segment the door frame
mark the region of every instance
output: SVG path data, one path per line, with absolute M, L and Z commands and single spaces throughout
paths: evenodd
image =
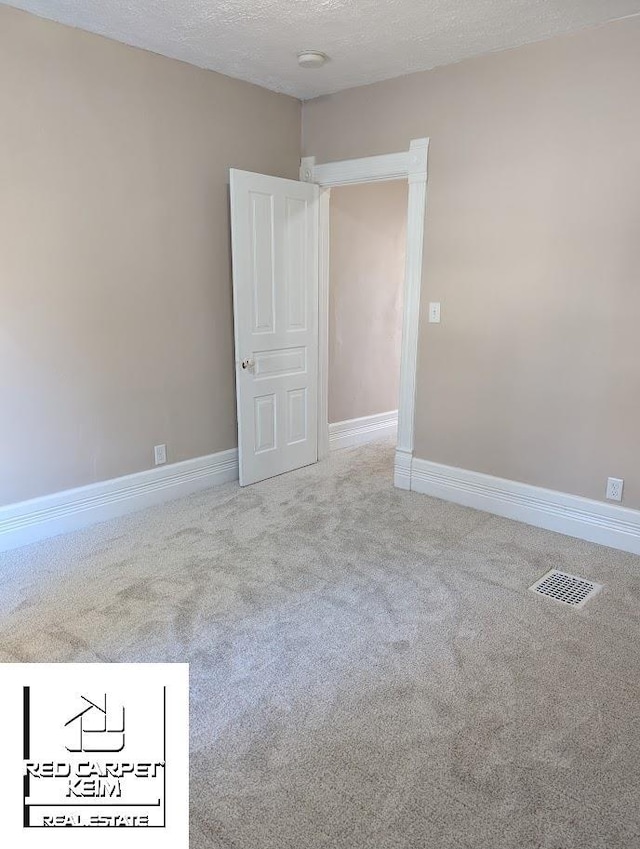
M 403 311 L 397 441 L 394 465 L 394 486 L 410 490 L 411 466 L 413 454 L 417 356 L 423 249 L 426 209 L 427 169 L 429 138 L 412 139 L 408 150 L 395 153 L 317 164 L 313 156 L 301 158 L 300 181 L 317 183 L 320 187 L 319 210 L 319 235 L 318 418 L 318 460 L 326 458 L 329 452 L 328 392 L 329 350 L 329 204 L 331 187 L 404 179 L 408 180 L 407 240 L 403 295 Z

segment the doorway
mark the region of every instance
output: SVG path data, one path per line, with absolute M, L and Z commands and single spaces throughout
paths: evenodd
M 332 189 L 330 199 L 329 316 L 328 414 L 330 449 L 350 447 L 384 437 L 396 437 L 397 432 L 402 322 L 402 302 L 405 264 L 408 185 L 406 179 L 341 186 Z
M 406 250 L 403 295 L 397 439 L 394 466 L 394 486 L 405 489 L 410 488 L 414 435 L 415 394 L 423 247 L 426 205 L 428 138 L 412 139 L 408 150 L 395 153 L 317 164 L 314 156 L 304 157 L 301 163 L 300 180 L 320 185 L 319 210 L 319 332 L 318 459 L 326 458 L 329 451 L 328 377 L 329 365 L 330 205 L 330 190 L 334 187 L 394 180 L 406 180 L 408 185 Z
M 428 139 L 417 139 L 403 152 L 316 165 L 314 157 L 302 158 L 299 181 L 231 169 L 230 186 L 239 473 L 242 486 L 325 459 L 329 450 L 329 367 L 330 187 L 401 180 L 408 182 L 406 253 L 404 273 L 396 451 L 394 465 L 394 486 L 410 489 L 414 428 L 415 386 L 426 194 Z

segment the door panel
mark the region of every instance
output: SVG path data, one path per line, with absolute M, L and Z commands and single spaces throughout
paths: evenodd
M 255 363 L 254 370 L 256 380 L 277 376 L 292 375 L 306 372 L 306 348 L 293 348 L 274 351 L 266 351 L 256 352 L 254 358 Z
M 254 399 L 255 448 L 256 454 L 260 454 L 277 449 L 276 432 L 277 434 L 276 419 L 276 397 L 274 393 L 266 396 L 259 396 Z
M 288 422 L 287 443 L 289 445 L 303 441 L 307 438 L 306 412 L 307 408 L 307 391 L 305 387 L 300 389 L 290 390 L 288 393 Z
M 236 348 L 236 383 L 239 439 L 240 483 L 246 485 L 317 461 L 318 283 L 318 187 L 311 184 L 234 170 L 230 173 L 235 344 Z
M 274 205 L 272 196 L 250 191 L 251 227 L 250 236 L 252 253 L 251 262 L 253 333 L 270 333 L 274 332 L 275 302 L 274 234 Z

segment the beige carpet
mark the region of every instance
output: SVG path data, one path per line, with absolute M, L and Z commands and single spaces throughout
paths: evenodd
M 235 484 L 0 557 L 0 658 L 5 661 L 188 661 L 191 665 L 191 844 L 194 849 L 402 849 L 468 847 L 475 849 L 630 849 L 640 846 L 640 559 L 392 488 L 390 443 L 335 453 L 328 462 L 241 491 Z M 552 566 L 604 582 L 603 592 L 579 612 L 533 595 L 526 588 Z

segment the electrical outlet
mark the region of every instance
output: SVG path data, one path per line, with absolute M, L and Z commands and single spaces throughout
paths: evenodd
M 607 499 L 620 502 L 622 500 L 622 496 L 624 483 L 623 479 L 619 479 L 610 477 L 607 481 L 606 496 Z
M 430 302 L 429 305 L 429 323 L 440 323 L 440 302 Z
M 166 444 L 162 444 L 160 445 L 154 446 L 154 451 L 155 465 L 161 465 L 166 463 L 167 461 Z

